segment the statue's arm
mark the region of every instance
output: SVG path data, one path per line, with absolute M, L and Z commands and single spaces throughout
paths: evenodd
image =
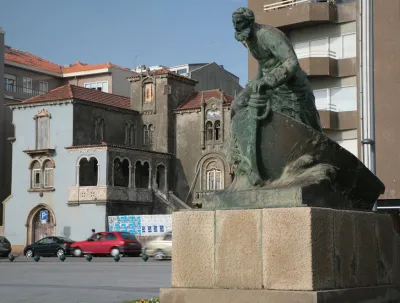
M 278 60 L 282 63 L 279 65 L 269 73 L 262 78 L 262 79 L 270 88 L 274 88 L 278 87 L 290 79 L 293 74 L 297 71 L 299 67 L 299 63 L 295 53 L 289 42 L 279 35 L 279 33 L 267 31 L 263 36 L 262 40 L 264 45 L 270 50 L 277 60 Z

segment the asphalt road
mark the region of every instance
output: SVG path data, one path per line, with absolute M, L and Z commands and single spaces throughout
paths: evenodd
M 130 300 L 159 297 L 159 287 L 171 287 L 171 262 L 150 260 L 146 263 L 140 258 L 123 258 L 117 263 L 110 257 L 98 257 L 89 262 L 82 258 L 69 257 L 66 261 L 62 262 L 56 258 L 43 258 L 37 263 L 32 259 L 27 259 L 23 257 L 19 257 L 12 263 L 5 259 L 0 259 L 0 303 L 119 303 Z

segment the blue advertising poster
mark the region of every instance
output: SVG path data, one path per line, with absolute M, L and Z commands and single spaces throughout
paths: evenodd
M 152 232 L 152 226 L 148 226 L 148 232 Z
M 164 232 L 164 226 L 162 225 L 160 225 L 160 232 Z
M 158 230 L 156 225 L 154 225 L 153 228 L 154 228 L 154 232 L 159 232 L 156 230 Z

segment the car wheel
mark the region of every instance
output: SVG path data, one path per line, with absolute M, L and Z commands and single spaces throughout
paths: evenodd
M 57 257 L 59 257 L 59 258 L 65 254 L 63 249 L 58 249 L 57 252 Z
M 34 255 L 33 251 L 30 249 L 28 249 L 25 253 L 26 258 L 32 258 Z
M 75 250 L 74 248 L 73 255 L 76 257 L 80 257 L 82 254 L 82 250 L 80 248 L 76 248 Z
M 111 256 L 116 257 L 114 256 L 120 255 L 120 250 L 117 248 L 112 248 L 110 254 L 111 252 Z
M 164 260 L 165 258 L 165 253 L 161 250 L 157 250 L 154 256 L 154 259 L 159 260 Z

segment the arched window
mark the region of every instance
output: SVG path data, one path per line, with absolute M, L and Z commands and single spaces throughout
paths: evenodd
M 94 121 L 93 128 L 94 126 L 94 137 L 96 141 L 100 141 L 104 140 L 105 134 L 105 122 L 104 118 L 98 117 L 96 117 Z
M 144 102 L 147 103 L 151 103 L 153 99 L 154 93 L 154 85 L 152 83 L 148 83 L 146 84 L 145 84 L 143 93 L 144 97 Z
M 208 121 L 206 124 L 206 137 L 207 141 L 212 141 L 213 139 L 213 125 L 211 121 Z
M 41 178 L 42 173 L 41 168 L 39 161 L 35 161 L 31 166 L 32 167 L 31 184 L 31 188 L 41 188 Z
M 153 144 L 154 142 L 154 129 L 155 129 L 153 125 L 151 123 L 148 127 L 149 131 L 149 144 Z
M 222 189 L 221 176 L 221 171 L 217 169 L 213 168 L 213 169 L 207 171 L 206 173 L 207 179 L 206 186 L 206 190 L 220 190 Z
M 137 161 L 135 165 L 135 187 L 138 188 L 149 188 L 150 176 L 150 169 L 149 164 L 150 163 L 146 162 L 142 165 L 140 161 Z
M 129 127 L 129 143 L 127 144 L 134 146 L 136 145 L 136 126 L 133 122 Z
M 114 186 L 127 187 L 129 186 L 130 164 L 129 161 L 125 158 L 122 162 L 119 158 L 115 158 L 117 159 L 114 159 L 114 179 L 113 177 L 114 182 Z
M 158 188 L 161 191 L 165 191 L 167 188 L 166 183 L 165 172 L 166 174 L 165 166 L 161 164 L 157 166 L 156 179 L 156 184 Z
M 143 128 L 143 145 L 146 146 L 149 144 L 149 130 L 147 125 L 144 125 Z
M 98 180 L 98 160 L 93 157 L 88 160 L 87 158 L 82 158 L 79 163 L 79 185 L 82 186 L 97 186 Z
M 44 188 L 50 188 L 54 187 L 53 175 L 53 171 L 54 167 L 52 162 L 50 160 L 46 160 L 43 167 L 43 182 Z
M 219 120 L 216 120 L 214 124 L 215 138 L 216 141 L 220 139 L 221 131 L 221 125 Z

